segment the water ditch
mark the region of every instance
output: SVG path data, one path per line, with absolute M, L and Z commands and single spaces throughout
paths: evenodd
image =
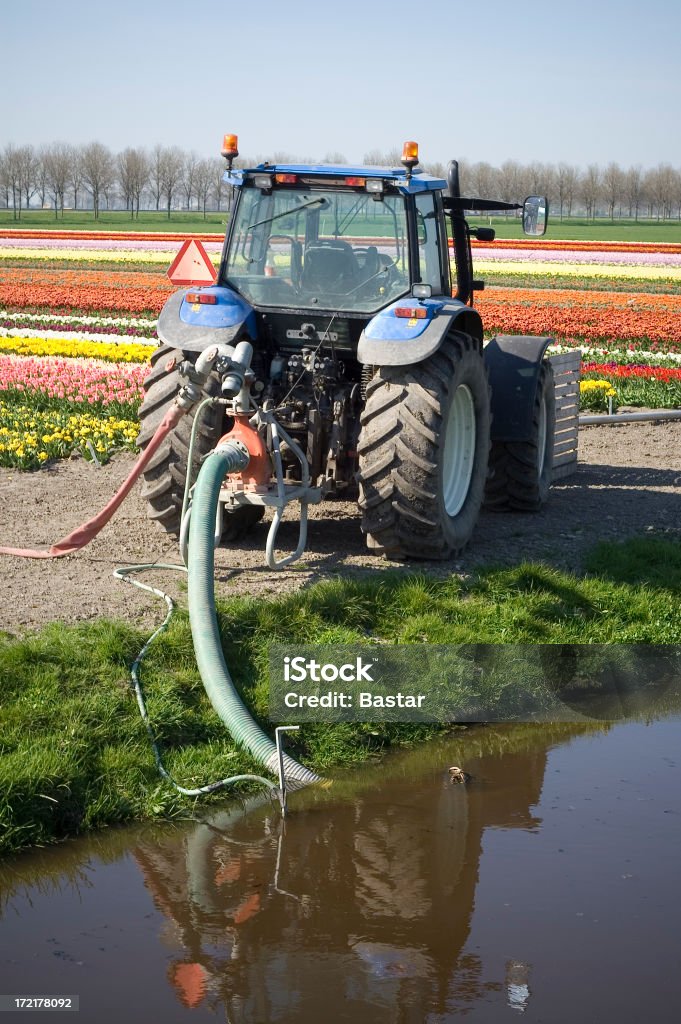
M 670 1022 L 679 1019 L 681 948 L 681 717 L 677 712 L 637 721 L 507 725 L 469 729 L 340 778 L 331 790 L 293 793 L 285 825 L 269 800 L 254 798 L 182 825 L 117 830 L 6 861 L 0 868 L 0 993 L 79 996 L 79 1020 L 88 1022 L 218 1020 L 241 1024 L 288 1022 L 439 1024 L 460 1018 L 493 1023 L 521 1014 L 526 1021 Z M 466 786 L 450 782 L 449 766 L 462 765 L 473 777 Z

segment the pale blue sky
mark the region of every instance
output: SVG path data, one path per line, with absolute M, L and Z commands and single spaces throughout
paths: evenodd
M 561 6 L 530 0 L 465 3 L 460 0 L 434 0 L 420 4 L 397 0 L 343 0 L 333 3 L 309 0 L 198 4 L 168 0 L 123 0 L 106 5 L 84 0 L 6 0 L 0 7 L 0 58 L 3 98 L 0 116 L 0 145 L 60 141 L 78 144 L 98 138 L 116 151 L 128 145 L 176 144 L 205 156 L 217 155 L 224 132 L 237 132 L 243 155 L 270 155 L 277 151 L 319 158 L 334 150 L 357 162 L 369 149 L 398 149 L 406 138 L 418 140 L 422 161 L 445 161 L 452 157 L 499 164 L 505 160 L 589 163 L 653 166 L 663 161 L 681 167 L 681 71 L 681 5 L 663 1 L 572 0 Z

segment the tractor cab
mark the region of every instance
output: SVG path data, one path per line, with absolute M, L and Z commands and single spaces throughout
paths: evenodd
M 234 187 L 235 200 L 218 284 L 233 289 L 255 308 L 334 313 L 367 320 L 388 305 L 411 293 L 412 285 L 426 283 L 433 295 L 451 295 L 451 285 L 442 193 L 445 181 L 425 174 L 412 175 L 401 169 L 276 165 L 263 164 L 253 170 L 229 170 L 224 178 Z

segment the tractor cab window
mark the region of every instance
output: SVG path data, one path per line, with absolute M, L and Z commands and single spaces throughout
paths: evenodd
M 234 223 L 220 279 L 233 287 L 254 305 L 280 308 L 341 310 L 372 313 L 407 292 L 410 284 L 405 206 L 403 196 L 387 195 L 377 202 L 364 191 L 278 188 L 266 191 L 244 185 L 234 216 Z
M 420 193 L 415 198 L 417 234 L 421 282 L 432 285 L 433 294 L 441 294 L 443 290 L 443 277 L 441 263 L 441 247 L 439 239 L 439 219 L 433 193 Z M 448 252 L 445 244 L 444 253 Z

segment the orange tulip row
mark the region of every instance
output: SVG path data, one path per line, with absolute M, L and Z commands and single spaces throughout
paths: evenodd
M 500 302 L 511 305 L 566 307 L 580 306 L 595 309 L 604 308 L 611 309 L 681 311 L 681 294 L 653 293 L 638 291 L 621 292 L 602 290 L 580 290 L 564 288 L 542 288 L 500 287 L 490 286 L 475 301 L 483 308 L 488 301 Z
M 104 287 L 117 289 L 138 288 L 142 287 L 167 293 L 174 290 L 174 286 L 163 276 L 157 273 L 149 272 L 75 269 L 69 270 L 26 267 L 16 268 L 0 266 L 0 284 L 28 284 L 38 286 Z
M 578 338 L 603 341 L 646 341 L 651 349 L 678 351 L 681 347 L 681 320 L 678 309 L 650 308 L 649 301 L 653 296 L 643 296 L 641 306 L 591 305 L 581 300 L 556 304 L 546 301 L 535 301 L 532 291 L 528 290 L 528 297 L 516 302 L 508 295 L 499 294 L 510 290 L 498 289 L 482 296 L 478 302 L 486 331 L 514 334 L 549 335 L 559 338 Z
M 7 284 L 0 282 L 0 305 L 16 310 L 43 310 L 72 312 L 76 310 L 93 314 L 108 311 L 135 313 L 159 313 L 168 296 L 168 291 L 144 287 L 86 286 L 82 287 L 54 284 Z
M 24 268 L 0 268 L 0 305 L 15 309 L 77 310 L 97 313 L 104 310 L 137 313 L 147 312 L 158 313 L 174 287 L 168 280 L 158 274 L 138 272 L 80 270 L 59 270 Z

